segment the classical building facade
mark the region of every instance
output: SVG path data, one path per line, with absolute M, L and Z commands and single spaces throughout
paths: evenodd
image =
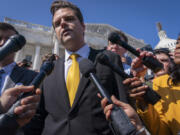
M 41 64 L 41 60 L 44 55 L 52 52 L 56 54 L 60 57 L 64 55 L 64 50 L 63 46 L 59 44 L 57 39 L 56 38 L 53 28 L 35 24 L 33 24 L 26 22 L 18 20 L 11 19 L 9 18 L 5 18 L 4 21 L 5 22 L 9 23 L 15 27 L 20 34 L 24 35 L 26 39 L 26 43 L 25 47 L 21 50 L 17 52 L 15 59 L 17 62 L 22 60 L 26 58 L 27 59 L 31 61 L 32 61 L 34 70 L 38 70 Z M 85 42 L 90 46 L 93 48 L 97 49 L 101 49 L 107 46 L 108 41 L 107 40 L 108 34 L 113 31 L 116 30 L 120 31 L 118 29 L 106 24 L 86 24 L 85 37 Z M 136 39 L 136 38 L 124 32 L 125 34 L 128 38 L 128 43 L 134 47 L 136 48 L 140 48 L 145 46 L 145 44 L 143 40 Z

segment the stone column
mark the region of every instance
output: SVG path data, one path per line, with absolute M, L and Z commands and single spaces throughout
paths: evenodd
M 57 55 L 58 57 L 59 55 L 59 44 L 57 40 L 57 38 L 54 43 L 54 48 L 53 53 Z
M 36 46 L 35 54 L 33 66 L 33 70 L 39 70 L 40 64 L 41 63 L 40 60 L 40 46 Z
M 22 60 L 22 50 L 20 50 L 17 52 L 16 53 L 14 60 L 16 62 L 18 62 Z

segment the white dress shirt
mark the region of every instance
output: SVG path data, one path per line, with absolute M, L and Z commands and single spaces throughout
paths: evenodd
M 12 71 L 16 64 L 15 62 L 12 63 L 2 68 L 4 70 L 4 74 L 3 72 L 1 78 L 2 76 L 2 79 L 0 87 L 0 95 L 1 95 L 3 91 L 2 90 L 7 82 L 7 81 L 10 76 Z
M 84 58 L 88 58 L 90 51 L 90 49 L 88 45 L 86 43 L 84 46 L 79 49 L 79 50 L 75 52 L 70 52 L 72 51 L 65 50 L 65 64 L 64 62 L 65 69 L 65 74 L 64 72 L 65 80 L 66 82 L 68 71 L 72 63 L 72 59 L 70 59 L 70 55 L 73 53 L 74 54 L 78 54 L 80 57 L 77 58 L 78 63 Z

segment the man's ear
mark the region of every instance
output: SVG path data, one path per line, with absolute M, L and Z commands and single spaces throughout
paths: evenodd
M 82 26 L 85 33 L 85 29 L 86 27 L 84 23 L 81 23 Z
M 83 35 L 85 35 L 85 29 L 86 27 L 84 23 L 81 23 L 83 30 Z

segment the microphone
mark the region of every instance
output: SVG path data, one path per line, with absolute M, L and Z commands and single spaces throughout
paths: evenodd
M 122 41 L 120 37 L 116 32 L 113 32 L 109 34 L 108 39 L 108 40 L 114 44 L 117 44 L 121 46 L 133 54 L 138 57 L 140 56 L 140 53 L 134 48 L 125 42 Z M 163 64 L 158 61 L 158 60 L 151 56 L 146 56 L 142 59 L 142 63 L 149 68 L 154 72 L 156 73 L 157 72 L 163 68 Z
M 55 56 L 53 54 L 48 60 L 43 63 L 40 69 L 40 72 L 38 74 L 33 80 L 30 84 L 30 85 L 34 85 L 35 88 L 34 89 L 38 88 L 45 78 L 47 76 L 52 72 L 54 68 L 54 64 L 53 61 L 55 60 Z M 11 107 L 6 114 L 7 115 L 10 117 L 17 118 L 15 117 L 19 117 L 15 114 L 14 113 L 14 109 L 21 104 L 21 102 L 20 104 L 22 98 L 35 94 L 35 91 L 31 91 L 33 92 L 25 93 L 21 94 L 18 99 Z
M 106 89 L 105 91 L 105 89 L 101 84 L 99 80 L 95 74 L 95 70 L 96 71 L 93 64 L 90 60 L 86 59 L 84 59 L 80 61 L 79 65 L 80 71 L 85 77 L 89 77 L 93 84 L 96 86 L 100 93 L 103 98 L 107 97 L 105 98 L 107 98 L 109 103 L 112 104 L 114 103 L 112 101 L 110 95 Z
M 136 132 L 136 128 L 135 127 L 130 121 L 128 117 L 124 111 L 121 107 L 117 107 L 115 104 L 114 107 L 111 113 L 111 119 L 110 124 L 112 132 L 113 130 L 114 135 L 129 135 Z M 101 95 L 104 99 L 105 96 L 108 100 L 108 103 L 113 104 L 112 100 L 111 100 L 109 92 L 102 86 L 98 78 L 95 74 L 95 68 L 93 64 L 90 60 L 86 59 L 84 59 L 80 61 L 79 65 L 81 73 L 86 77 L 89 77 L 91 81 L 96 87 L 99 91 Z
M 26 43 L 26 41 L 24 37 L 24 36 L 17 34 L 16 35 L 12 35 L 4 44 L 1 48 L 0 46 L 0 61 L 4 59 L 6 56 L 14 52 L 16 52 L 22 48 Z
M 38 88 L 45 78 L 46 76 L 50 75 L 50 74 L 53 70 L 54 69 L 54 65 L 53 61 L 55 60 L 55 55 L 53 55 L 41 65 L 40 72 L 38 74 L 33 80 L 30 84 L 30 85 L 34 85 L 34 89 Z M 24 93 L 23 95 L 18 98 L 21 99 L 22 99 L 22 98 L 27 96 L 30 95 L 30 93 Z M 35 92 L 34 90 L 31 94 L 36 93 Z
M 103 53 L 99 53 L 96 58 L 97 61 L 102 64 L 105 65 L 109 66 L 112 70 L 119 74 L 123 79 L 131 78 L 134 76 L 126 74 L 123 70 L 119 69 L 121 68 L 111 62 L 110 61 L 108 57 L 108 56 Z M 161 99 L 161 96 L 156 92 L 149 87 L 148 88 L 148 89 L 144 95 L 144 100 L 148 103 L 152 104 L 153 105 Z M 143 85 L 145 85 L 144 82 Z
M 34 85 L 35 89 L 39 87 L 41 83 L 45 78 L 47 76 L 51 73 L 54 68 L 54 65 L 53 60 L 55 60 L 55 56 L 53 54 L 50 58 L 50 60 L 45 61 L 42 65 L 40 69 L 40 72 L 38 74 L 33 80 L 30 85 Z

